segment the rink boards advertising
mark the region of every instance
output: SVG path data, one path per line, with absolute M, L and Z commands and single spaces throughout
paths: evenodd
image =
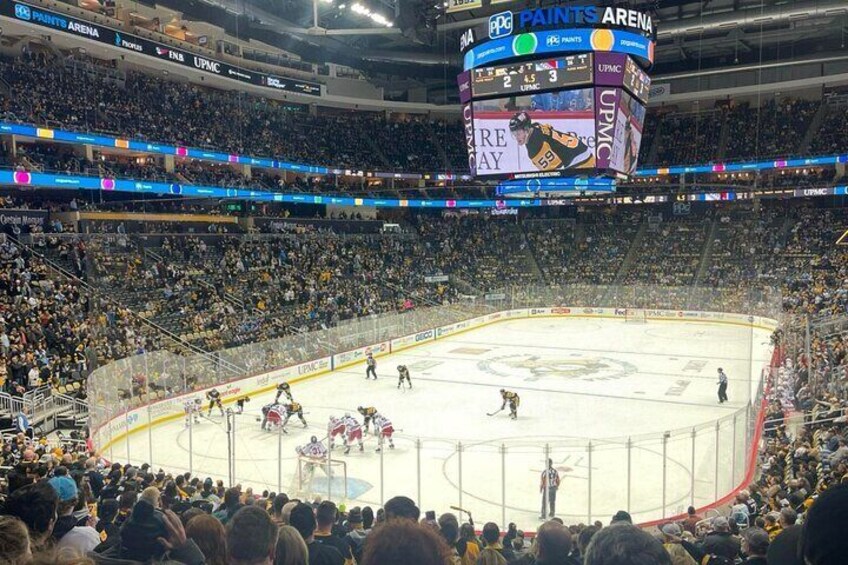
M 0 0 L 0 15 L 22 22 L 53 30 L 116 47 L 131 52 L 190 68 L 208 74 L 222 77 L 253 85 L 284 92 L 312 96 L 321 96 L 321 84 L 294 78 L 277 76 L 248 69 L 150 40 L 104 26 L 78 19 L 62 13 L 48 10 L 21 2 L 6 0 Z
M 255 395 L 271 391 L 283 380 L 292 384 L 319 376 L 364 361 L 367 352 L 379 357 L 506 320 L 548 317 L 598 318 L 623 320 L 626 316 L 626 307 L 601 307 L 589 308 L 569 306 L 557 306 L 525 309 L 505 310 L 434 328 L 425 328 L 415 333 L 299 364 L 216 384 L 193 392 L 157 401 L 130 409 L 114 406 L 111 415 L 91 430 L 94 446 L 105 452 L 109 447 L 134 432 L 184 416 L 184 403 L 196 399 L 204 400 L 206 391 L 217 387 L 226 405 L 245 395 Z M 646 310 L 647 319 L 671 322 L 693 322 L 736 325 L 773 331 L 778 322 L 768 318 L 737 313 L 672 310 Z

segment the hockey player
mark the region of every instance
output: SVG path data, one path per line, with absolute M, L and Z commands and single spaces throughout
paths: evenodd
M 193 417 L 194 423 L 200 423 L 200 412 L 202 409 L 202 402 L 200 398 L 197 398 L 193 400 L 187 400 L 184 402 L 185 420 L 185 426 L 188 427 L 191 425 L 192 415 Z
M 335 445 L 334 439 L 337 435 L 341 435 L 343 443 L 346 445 L 345 432 L 346 427 L 343 419 L 340 419 L 330 415 L 328 425 L 328 437 L 330 449 L 333 449 Z
M 345 414 L 343 421 L 345 425 L 345 449 L 344 453 L 348 454 L 350 450 L 350 447 L 354 440 L 358 441 L 360 451 L 364 451 L 364 447 L 362 437 L 362 428 L 356 419 L 349 414 Z
M 261 429 L 270 431 L 273 427 L 277 427 L 282 424 L 285 413 L 282 405 L 275 403 L 264 405 L 261 410 L 263 418 L 262 417 Z
M 520 399 L 518 394 L 514 392 L 508 391 L 501 389 L 500 392 L 502 396 L 503 402 L 501 410 L 504 410 L 508 403 L 510 411 L 510 416 L 513 420 L 517 419 L 517 409 L 520 403 Z
M 276 394 L 274 402 L 278 403 L 281 395 L 285 394 L 285 395 L 290 402 L 294 400 L 293 399 L 290 390 L 290 386 L 287 382 L 283 382 L 278 384 L 276 388 Z
M 285 418 L 282 424 L 283 428 L 286 426 L 291 416 L 295 415 L 299 418 L 302 423 L 304 428 L 307 428 L 307 423 L 305 419 L 304 419 L 302 406 L 296 402 L 290 402 L 292 403 L 282 405 L 285 410 Z
M 412 386 L 410 376 L 408 368 L 404 365 L 398 365 L 397 368 L 399 377 L 398 386 L 397 388 L 400 389 L 403 385 L 405 380 L 411 390 Z
M 367 364 L 366 373 L 366 379 L 367 381 L 372 375 L 375 381 L 377 379 L 376 370 L 376 361 L 373 356 L 372 352 L 368 352 L 366 356 L 366 366 Z
M 244 410 L 244 405 L 245 403 L 250 401 L 250 398 L 247 396 L 243 396 L 236 400 L 236 412 L 239 414 L 243 414 Z
M 384 440 L 388 440 L 390 449 L 394 449 L 393 438 L 394 429 L 391 421 L 387 418 L 380 414 L 375 414 L 373 418 L 375 433 L 377 433 L 378 441 L 379 445 L 376 451 L 379 452 L 382 448 Z
M 208 412 L 207 416 L 211 416 L 211 414 L 213 407 L 217 406 L 220 411 L 222 416 L 224 416 L 224 410 L 222 405 L 221 396 L 220 392 L 214 388 L 206 393 L 206 397 L 209 401 Z
M 359 406 L 357 410 L 363 416 L 364 420 L 364 427 L 365 433 L 369 433 L 369 425 L 373 418 L 377 413 L 377 409 L 374 407 L 367 407 Z
M 509 129 L 517 144 L 525 147 L 529 159 L 539 171 L 551 171 L 565 169 L 594 167 L 595 159 L 592 151 L 582 140 L 575 136 L 557 131 L 551 125 L 534 123 L 528 113 L 523 111 L 515 114 L 509 121 Z
M 326 447 L 320 442 L 316 436 L 312 436 L 309 443 L 302 446 L 295 447 L 297 454 L 304 457 L 312 460 L 306 464 L 304 470 L 308 477 L 307 483 L 311 483 L 311 479 L 317 466 L 324 470 L 328 477 L 330 477 L 330 466 L 322 464 L 327 456 L 328 451 Z

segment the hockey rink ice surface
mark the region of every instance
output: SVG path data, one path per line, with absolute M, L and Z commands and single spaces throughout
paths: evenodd
M 567 522 L 607 521 L 616 510 L 627 508 L 628 477 L 631 515 L 639 522 L 682 513 L 692 500 L 699 507 L 732 490 L 731 467 L 741 480 L 744 465 L 745 421 L 741 416 L 736 429 L 729 423 L 716 433 L 714 422 L 744 408 L 757 388 L 761 372 L 770 357 L 769 331 L 734 325 L 698 322 L 652 321 L 642 324 L 603 319 L 535 318 L 504 321 L 378 358 L 378 381 L 366 380 L 364 363 L 293 384 L 293 398 L 304 406 L 308 429 L 293 417 L 286 436 L 260 430 L 260 408 L 273 400 L 274 392 L 253 397 L 235 423 L 235 477 L 243 486 L 293 493 L 297 490 L 295 446 L 307 443 L 312 435 L 324 438 L 329 415 L 353 414 L 361 421 L 357 406 L 374 406 L 394 422 L 396 449 L 376 453 L 376 438 L 366 434 L 364 453 L 354 447 L 346 457 L 338 445 L 331 457 L 347 462 L 347 498 L 343 500 L 343 480 L 338 470 L 329 484 L 322 470 L 315 470 L 312 491 L 348 505 L 377 505 L 397 494 L 420 500 L 421 511 L 446 512 L 453 505 L 469 509 L 477 522 L 511 520 L 522 528 L 536 529 L 540 513 L 539 476 L 544 467 L 546 443 L 562 478 L 556 513 Z M 228 479 L 228 441 L 222 416 L 214 415 L 187 429 L 181 419 L 138 432 L 112 446 L 106 455 L 116 461 L 146 462 L 152 453 L 153 467 L 181 473 L 191 467 L 196 476 Z M 501 406 L 500 388 L 517 391 L 521 398 L 518 420 L 509 419 L 507 410 L 487 417 Z M 723 367 L 729 378 L 729 403 L 718 404 L 716 368 Z M 408 365 L 414 389 L 398 391 L 396 365 Z M 663 462 L 663 434 L 674 430 L 666 446 L 666 466 Z M 633 438 L 629 471 L 626 438 Z M 277 454 L 282 451 L 281 479 Z M 661 499 L 665 474 L 665 505 Z M 692 427 L 700 430 L 692 440 Z M 717 435 L 722 447 L 716 452 Z

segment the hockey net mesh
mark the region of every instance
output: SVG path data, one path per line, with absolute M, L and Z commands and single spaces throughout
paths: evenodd
M 303 498 L 319 495 L 329 498 L 348 498 L 348 479 L 346 461 L 334 459 L 316 459 L 303 456 L 299 456 L 297 462 L 297 468 L 290 491 Z

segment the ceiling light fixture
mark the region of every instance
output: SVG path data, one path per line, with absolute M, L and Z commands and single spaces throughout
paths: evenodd
M 373 11 L 369 8 L 359 2 L 357 2 L 351 5 L 351 10 L 360 15 L 370 18 L 373 22 L 386 27 L 392 27 L 394 24 L 383 15 Z

